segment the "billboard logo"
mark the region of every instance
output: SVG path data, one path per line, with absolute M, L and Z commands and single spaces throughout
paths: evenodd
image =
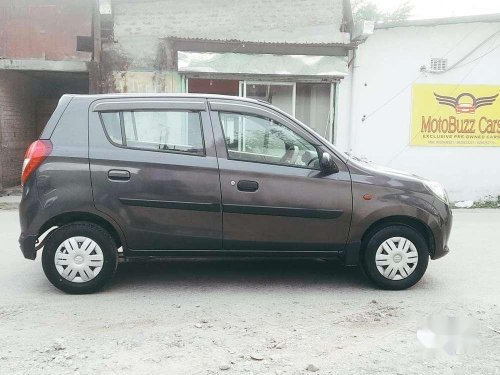
M 499 94 L 477 98 L 470 93 L 463 93 L 459 95 L 455 98 L 450 96 L 439 95 L 434 92 L 434 95 L 439 104 L 454 107 L 457 114 L 464 113 L 474 113 L 479 107 L 492 105 L 495 101 Z

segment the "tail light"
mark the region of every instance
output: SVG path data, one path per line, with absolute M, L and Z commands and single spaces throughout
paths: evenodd
M 41 164 L 50 154 L 52 150 L 52 143 L 48 140 L 37 140 L 30 145 L 26 152 L 24 159 L 22 171 L 21 182 L 23 186 L 31 174 L 31 173 L 37 169 Z

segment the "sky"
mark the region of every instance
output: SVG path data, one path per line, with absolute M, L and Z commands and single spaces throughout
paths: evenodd
M 417 19 L 434 18 L 460 16 L 484 14 L 496 13 L 500 13 L 500 0 L 409 0 L 414 6 L 411 19 Z M 383 11 L 391 11 L 397 8 L 398 6 L 403 0 L 371 0 L 378 5 L 378 8 Z

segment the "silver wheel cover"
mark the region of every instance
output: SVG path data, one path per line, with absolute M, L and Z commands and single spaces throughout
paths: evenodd
M 96 242 L 89 238 L 81 236 L 72 237 L 64 241 L 58 248 L 55 253 L 54 260 L 56 269 L 63 278 L 74 283 L 80 283 L 87 282 L 95 278 L 102 269 L 104 261 L 104 257 L 101 249 Z
M 406 238 L 402 237 L 392 237 L 381 244 L 377 250 L 375 260 L 378 271 L 386 278 L 392 280 L 401 280 L 406 278 L 413 273 L 418 263 L 418 253 L 414 244 Z

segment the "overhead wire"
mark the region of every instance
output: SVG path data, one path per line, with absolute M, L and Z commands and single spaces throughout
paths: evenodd
M 406 91 L 407 88 L 411 86 L 420 78 L 426 73 L 421 71 L 417 76 L 393 96 L 374 110 L 367 115 L 364 116 L 362 121 L 365 121 L 372 116 L 382 109 Z M 478 25 L 462 38 L 447 51 L 442 57 L 443 58 L 450 54 L 453 50 L 472 34 L 481 26 Z M 489 36 L 488 40 L 491 38 Z
M 464 61 L 469 57 L 475 52 L 478 50 L 490 40 L 496 36 L 500 33 L 500 30 L 497 30 L 497 31 L 477 45 L 470 51 L 461 58 L 450 67 L 442 71 L 432 72 L 434 74 L 442 74 L 457 68 L 461 67 L 460 63 Z M 468 64 L 471 62 L 467 63 Z

